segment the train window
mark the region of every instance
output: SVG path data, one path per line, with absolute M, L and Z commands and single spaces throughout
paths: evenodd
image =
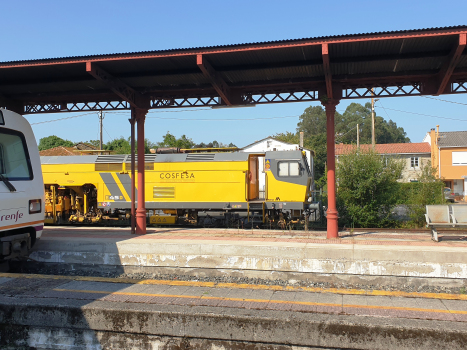
M 300 165 L 298 161 L 282 161 L 278 163 L 278 176 L 282 177 L 289 176 L 300 176 Z
M 3 147 L 1 143 L 0 144 L 0 174 L 4 174 L 5 172 L 4 158 L 3 151 Z
M 0 171 L 3 176 L 10 181 L 29 180 L 33 179 L 28 153 L 23 133 L 8 129 L 0 129 Z

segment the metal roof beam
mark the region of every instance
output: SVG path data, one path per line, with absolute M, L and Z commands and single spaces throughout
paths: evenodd
M 230 95 L 231 95 L 230 88 L 226 83 L 214 69 L 206 59 L 203 55 L 199 54 L 197 57 L 197 64 L 200 69 L 204 75 L 210 82 L 226 105 L 233 105 Z
M 129 103 L 133 107 L 143 109 L 149 109 L 149 99 L 144 97 L 138 92 L 134 89 L 119 79 L 114 77 L 94 63 L 89 61 L 86 64 L 86 71 L 95 78 L 105 83 L 115 94 Z
M 329 51 L 327 42 L 326 44 L 322 44 L 322 49 L 323 67 L 325 79 L 327 96 L 329 99 L 333 99 L 332 77 L 330 66 Z
M 0 94 L 0 107 L 4 107 L 9 110 L 13 111 L 19 114 L 23 114 L 24 112 L 24 106 L 23 102 L 13 99 L 7 97 L 2 94 Z
M 459 34 L 459 38 L 458 42 L 453 48 L 447 59 L 441 68 L 438 76 L 439 82 L 437 93 L 434 95 L 439 95 L 445 92 L 446 89 L 455 68 L 459 61 L 463 51 L 466 45 L 467 34 L 464 33 Z

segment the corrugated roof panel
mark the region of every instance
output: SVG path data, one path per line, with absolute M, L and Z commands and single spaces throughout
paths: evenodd
M 466 54 L 462 56 L 461 57 L 457 65 L 457 68 L 466 68 L 467 66 L 467 54 Z
M 392 55 L 399 54 L 402 45 L 403 39 L 394 39 L 396 40 L 372 41 L 355 42 L 335 44 L 329 46 L 329 53 L 331 61 L 336 58 L 360 57 L 380 55 L 381 56 L 388 55 Z
M 452 35 L 454 36 L 432 37 L 427 37 L 411 38 L 403 39 L 403 46 L 401 52 L 402 54 L 407 53 L 427 52 L 438 51 L 450 51 L 458 41 L 458 35 Z
M 244 82 L 248 82 L 270 80 L 292 79 L 297 78 L 324 76 L 322 65 L 316 65 L 314 66 L 302 66 L 282 68 L 275 68 L 255 69 L 254 72 L 242 70 L 223 72 L 222 75 L 226 81 L 234 84 Z
M 230 86 L 246 91 L 250 88 L 276 89 L 278 93 L 287 93 L 291 82 L 306 81 L 324 85 L 324 79 L 321 43 L 329 42 L 331 71 L 334 76 L 347 84 L 378 84 L 379 80 L 397 75 L 402 81 L 406 75 L 416 74 L 425 79 L 431 79 L 446 59 L 459 38 L 459 33 L 467 31 L 467 26 L 454 27 L 322 37 L 280 41 L 170 50 L 150 51 L 134 53 L 68 57 L 70 58 L 23 61 L 16 63 L 0 63 L 0 93 L 12 101 L 16 100 L 27 104 L 38 100 L 42 103 L 72 103 L 76 101 L 105 101 L 116 98 L 115 92 L 105 83 L 91 76 L 86 70 L 86 61 L 97 60 L 96 65 L 142 93 L 163 91 L 179 99 L 194 94 L 208 94 L 212 98 L 216 97 L 215 90 L 196 64 L 196 54 L 203 54 L 215 69 Z M 467 50 L 454 71 L 456 80 L 467 81 Z
M 115 60 L 95 63 L 100 67 L 110 73 L 114 72 L 118 72 L 118 74 L 123 75 L 136 71 L 143 73 L 171 71 L 182 70 L 192 68 L 196 63 L 196 56 L 180 56 L 175 59 L 168 57 L 154 58 L 150 58 L 138 60 L 123 60 L 125 61 Z
M 165 86 L 178 85 L 190 85 L 209 84 L 209 80 L 201 72 L 194 74 L 181 74 L 159 75 L 145 76 L 130 78 L 123 79 L 127 84 L 136 88 L 151 87 Z
M 70 81 L 59 81 L 48 83 L 43 81 L 33 84 L 28 85 L 27 91 L 25 91 L 24 85 L 18 83 L 14 84 L 0 84 L 0 93 L 7 95 L 28 93 L 31 94 L 39 94 L 45 90 L 52 93 L 74 91 L 81 91 L 84 87 L 90 92 L 94 92 L 100 90 L 108 90 L 108 87 L 101 81 L 94 79 L 89 75 L 86 80 Z
M 361 62 L 339 63 L 331 63 L 331 71 L 333 75 L 354 75 L 358 74 L 379 73 L 391 73 L 395 65 L 395 60 L 390 60 L 388 61 L 381 61 Z
M 445 57 L 429 57 L 421 59 L 412 59 L 398 60 L 397 65 L 394 70 L 394 72 L 419 71 L 428 70 L 433 70 L 435 74 L 437 70 L 439 70 L 446 59 Z
M 45 59 L 9 61 L 7 62 L 0 62 L 0 66 L 3 63 L 7 64 L 12 63 L 16 64 L 22 62 L 27 63 L 54 60 L 62 60 L 104 58 L 116 57 L 133 56 L 137 55 L 142 56 L 157 53 L 174 53 L 198 50 L 210 50 L 215 49 L 219 50 L 226 49 L 239 48 L 245 46 L 255 46 L 259 45 L 266 46 L 274 46 L 292 44 L 297 44 L 304 41 L 317 41 L 324 40 L 329 41 L 355 38 L 361 36 L 372 36 L 393 35 L 415 34 L 423 32 L 429 32 L 452 31 L 467 30 L 467 25 L 461 25 L 457 26 L 438 27 L 418 29 L 391 31 L 380 32 L 360 33 L 340 35 L 312 37 L 306 38 L 261 42 L 246 43 L 201 47 L 197 47 L 178 49 L 159 50 L 136 52 L 93 55 L 51 58 Z
M 296 62 L 307 61 L 321 59 L 321 47 L 318 45 L 315 46 L 268 50 L 258 50 L 250 51 L 234 52 L 227 54 L 208 55 L 208 59 L 214 67 L 221 67 L 227 69 L 232 66 L 266 64 L 277 64 L 285 61 Z

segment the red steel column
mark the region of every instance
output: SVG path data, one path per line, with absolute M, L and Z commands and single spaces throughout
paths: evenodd
M 338 238 L 338 214 L 336 204 L 336 192 L 335 169 L 335 122 L 334 122 L 336 107 L 339 102 L 339 100 L 330 99 L 322 103 L 326 110 L 327 122 L 327 175 L 328 197 L 327 222 L 327 239 Z
M 136 113 L 134 107 L 131 110 L 131 117 L 129 121 L 131 125 L 131 136 L 130 140 L 131 148 L 131 233 L 135 235 L 136 221 L 136 213 L 135 204 L 136 200 L 135 195 L 135 131 Z
M 138 161 L 137 165 L 138 175 L 138 201 L 136 213 L 136 234 L 146 234 L 146 219 L 145 196 L 145 163 L 144 124 L 147 110 L 135 109 L 136 114 L 137 128 L 137 145 Z

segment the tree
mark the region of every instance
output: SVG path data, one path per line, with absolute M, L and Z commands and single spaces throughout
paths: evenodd
M 49 149 L 60 146 L 68 147 L 72 147 L 74 145 L 72 141 L 66 140 L 54 135 L 46 137 L 40 139 L 38 147 L 39 151 L 41 151 Z
M 372 129 L 371 116 L 371 103 L 368 102 L 364 105 L 357 103 L 351 103 L 346 109 L 341 118 L 338 119 L 337 114 L 335 119 L 336 127 L 336 141 L 347 144 L 352 143 L 356 143 L 357 139 L 357 135 L 356 126 L 359 125 L 360 133 L 360 144 L 371 144 L 372 140 L 371 129 Z M 397 124 L 391 120 L 387 121 L 382 117 L 375 115 L 375 140 L 377 144 L 394 143 L 400 143 L 411 142 L 403 128 L 397 126 Z
M 195 148 L 222 148 L 233 147 L 237 147 L 235 144 L 231 143 L 227 145 L 228 144 L 219 143 L 219 142 L 215 140 L 211 142 L 206 144 L 203 142 L 199 144 L 196 144 L 192 147 Z
M 327 159 L 327 149 L 326 142 L 327 138 L 326 113 L 322 106 L 311 106 L 306 108 L 297 125 L 296 133 L 287 132 L 278 134 L 274 137 L 285 142 L 298 143 L 299 137 L 299 132 L 304 132 L 304 147 L 313 150 L 315 154 L 314 164 L 315 168 L 315 179 L 319 185 L 326 182 L 325 166 Z M 356 143 L 356 138 L 357 134 L 356 127 L 359 123 L 360 135 L 360 143 L 371 143 L 371 102 L 364 105 L 357 103 L 351 103 L 342 114 L 335 112 L 335 122 L 336 142 L 349 144 Z M 402 127 L 398 127 L 391 119 L 388 123 L 382 117 L 376 116 L 375 121 L 376 143 L 388 143 L 411 142 Z
M 112 151 L 117 154 L 130 154 L 131 152 L 131 147 L 129 139 L 125 139 L 122 135 L 120 138 L 111 140 L 104 145 L 104 149 Z
M 391 158 L 386 159 L 372 150 L 366 151 L 356 150 L 350 154 L 339 157 L 336 176 L 338 185 L 337 195 L 339 206 L 339 214 L 344 224 L 360 227 L 383 227 L 391 224 L 391 209 L 397 202 L 398 185 L 397 181 L 402 173 L 403 165 L 401 161 Z
M 422 165 L 416 182 L 400 184 L 399 198 L 400 202 L 407 205 L 409 216 L 413 225 L 419 227 L 423 227 L 425 224 L 425 219 L 424 215 L 426 211 L 426 205 L 441 204 L 445 204 L 443 189 L 445 185 L 443 181 L 437 177 L 437 167 L 433 168 L 430 160 L 426 164 Z
M 327 127 L 326 126 L 326 114 L 324 109 L 320 106 L 311 106 L 306 108 L 303 114 L 299 117 L 300 121 L 297 125 L 297 131 L 303 131 L 305 137 L 310 137 L 316 135 L 322 134 L 322 133 L 326 134 Z M 341 119 L 341 115 L 336 111 L 335 119 Z
M 83 143 L 89 144 L 97 148 L 98 150 L 100 146 L 100 140 L 90 140 Z M 103 146 L 104 148 L 104 145 Z
M 131 154 L 131 139 L 130 137 L 126 139 L 122 136 L 120 138 L 112 140 L 106 143 L 103 148 L 106 150 L 110 150 L 117 154 Z M 145 154 L 150 154 L 150 149 L 155 147 L 155 144 L 150 141 L 146 137 L 144 144 Z M 137 140 L 135 140 L 135 151 L 137 154 Z
M 294 144 L 294 143 L 297 144 L 299 143 L 299 133 L 293 133 L 288 131 L 284 133 L 279 133 L 273 136 L 275 138 L 281 141 Z
M 178 139 L 168 131 L 164 137 L 162 142 L 159 142 L 155 144 L 155 146 L 160 147 L 174 147 L 184 149 L 188 149 L 193 148 L 194 144 L 194 143 L 191 139 L 186 137 L 186 135 L 183 135 L 179 138 Z

